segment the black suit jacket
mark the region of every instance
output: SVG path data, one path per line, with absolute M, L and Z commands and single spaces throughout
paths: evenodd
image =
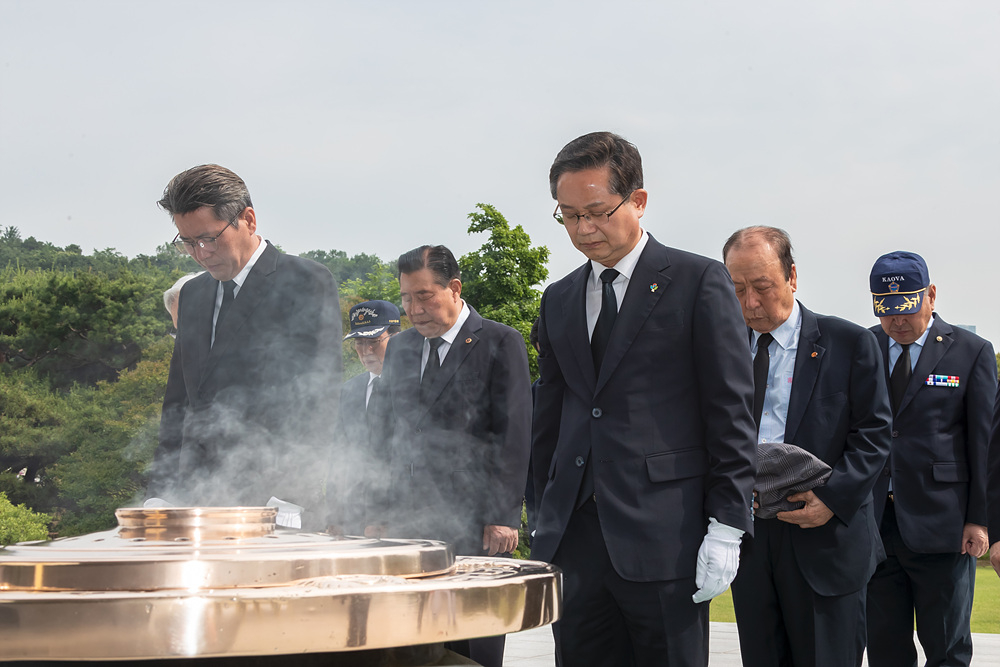
M 412 327 L 389 340 L 382 375 L 389 396 L 386 438 L 391 442 L 389 530 L 395 536 L 449 541 L 460 555 L 483 555 L 482 540 L 485 525 L 519 527 L 530 440 L 531 394 L 525 342 L 519 333 L 508 326 L 483 318 L 470 306 L 470 316 L 461 328 L 429 390 L 431 398 L 426 405 L 420 402 L 421 355 L 424 337 Z
M 745 326 L 727 269 L 716 261 L 661 245 L 650 236 L 629 281 L 599 375 L 593 367 L 585 302 L 589 262 L 545 290 L 540 311 L 540 379 L 536 392 L 532 451 L 538 513 L 532 558 L 552 560 L 574 509 L 588 456 L 591 463 L 602 532 L 614 569 L 627 580 L 648 581 L 694 577 L 697 552 L 705 534 L 709 517 L 749 532 L 753 529 L 750 510 L 755 468 L 755 427 L 751 413 L 753 382 Z
M 988 487 L 987 491 L 988 501 L 988 523 L 989 541 L 992 545 L 1000 540 L 1000 390 L 998 390 L 994 411 L 994 419 L 991 440 L 988 453 L 988 477 L 987 481 Z
M 211 345 L 212 321 L 218 284 L 207 272 L 185 284 L 180 294 L 178 328 L 162 410 L 159 438 L 148 495 L 160 496 L 177 503 L 205 505 L 262 505 L 273 495 L 317 511 L 329 445 L 327 440 L 334 424 L 341 369 L 341 329 L 337 287 L 329 271 L 318 263 L 280 253 L 269 243 L 249 274 L 216 333 L 215 345 Z
M 333 446 L 329 473 L 327 478 L 326 497 L 329 510 L 327 523 L 340 529 L 347 535 L 361 535 L 367 522 L 366 509 L 373 501 L 374 486 L 380 486 L 379 474 L 383 469 L 387 452 L 380 442 L 371 437 L 366 397 L 370 374 L 367 370 L 343 383 L 340 393 L 338 424 L 332 438 Z M 370 407 L 376 412 L 376 400 Z
M 864 328 L 836 317 L 817 315 L 802 306 L 802 322 L 786 419 L 785 441 L 805 449 L 832 467 L 832 473 L 826 484 L 813 490 L 835 515 L 822 527 L 791 530 L 792 544 L 800 571 L 816 593 L 826 596 L 842 595 L 863 589 L 884 554 L 873 512 L 872 489 L 886 462 L 890 448 L 891 411 L 876 338 Z
M 919 553 L 953 553 L 961 551 L 964 525 L 970 523 L 987 526 L 986 474 L 987 454 L 997 382 L 996 358 L 991 344 L 973 333 L 953 327 L 935 314 L 930 330 L 894 420 L 890 458 L 875 488 L 876 518 L 880 520 L 885 507 L 891 474 L 896 518 L 902 540 L 912 550 Z M 888 356 L 889 338 L 878 325 L 873 328 L 883 356 L 883 372 L 889 377 Z M 926 385 L 928 377 L 937 376 L 958 376 L 958 386 Z

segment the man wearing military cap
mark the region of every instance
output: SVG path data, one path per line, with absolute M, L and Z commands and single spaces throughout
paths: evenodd
M 382 443 L 371 439 L 371 426 L 385 416 L 380 413 L 383 407 L 381 381 L 382 366 L 389 339 L 401 330 L 399 309 L 387 300 L 362 301 L 349 310 L 350 332 L 344 336 L 344 341 L 352 340 L 359 359 L 366 370 L 344 384 L 340 394 L 341 409 L 338 427 L 336 431 L 336 445 L 327 484 L 327 497 L 330 508 L 328 519 L 329 531 L 337 533 L 361 534 L 365 525 L 365 511 L 375 502 L 374 497 L 384 485 L 385 475 L 376 472 L 386 466 L 388 454 Z
M 918 636 L 929 665 L 970 665 L 972 650 L 970 623 L 976 561 L 987 549 L 986 461 L 996 386 L 996 362 L 992 344 L 974 334 L 949 324 L 934 312 L 936 293 L 923 258 L 914 253 L 898 251 L 884 255 L 876 261 L 870 275 L 873 309 L 881 324 L 872 328 L 879 340 L 894 416 L 890 458 L 874 488 L 876 511 L 887 556 L 870 581 L 868 591 L 868 660 L 871 667 L 916 664 L 916 650 L 912 641 L 914 612 Z

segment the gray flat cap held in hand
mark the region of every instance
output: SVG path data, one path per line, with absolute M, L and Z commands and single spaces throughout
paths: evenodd
M 789 502 L 786 496 L 806 491 L 825 484 L 831 473 L 831 467 L 807 451 L 790 443 L 760 443 L 758 447 L 758 469 L 755 487 L 759 508 L 755 510 L 755 517 L 767 519 L 775 517 L 778 512 L 795 510 L 804 507 L 804 502 Z

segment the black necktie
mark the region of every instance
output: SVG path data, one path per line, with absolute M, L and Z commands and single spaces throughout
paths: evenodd
M 219 326 L 228 310 L 231 306 L 235 298 L 234 290 L 235 288 L 235 280 L 222 281 L 223 291 L 223 299 L 216 321 L 216 329 Z
M 753 361 L 754 390 L 753 413 L 755 423 L 759 432 L 764 400 L 769 376 L 769 345 L 774 339 L 770 333 L 764 333 L 757 339 L 758 348 Z
M 608 268 L 603 271 L 600 277 L 602 284 L 602 301 L 600 313 L 591 339 L 592 353 L 595 369 L 599 375 L 604 356 L 618 312 L 615 292 L 612 283 L 620 274 L 614 269 Z
M 902 350 L 894 366 L 890 375 L 890 386 L 893 414 L 896 414 L 907 386 L 912 376 L 912 370 L 909 350 L 910 344 L 901 344 Z
M 381 394 L 381 387 L 382 383 L 380 377 L 377 376 L 372 379 L 371 386 L 371 393 L 368 399 L 366 410 L 366 414 L 369 430 L 371 430 L 373 423 L 378 421 L 378 416 L 377 412 L 379 408 L 382 399 Z
M 427 399 L 427 390 L 432 386 L 435 376 L 439 373 L 440 367 L 440 358 L 438 353 L 438 349 L 444 340 L 439 337 L 427 339 L 430 349 L 428 358 L 423 373 L 421 380 L 421 397 L 422 401 Z

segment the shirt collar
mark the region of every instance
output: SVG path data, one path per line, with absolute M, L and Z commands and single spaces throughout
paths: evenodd
M 451 345 L 454 341 L 462 327 L 470 315 L 470 310 L 466 302 L 463 299 L 462 304 L 462 309 L 454 325 L 446 332 L 440 336 L 445 342 Z
M 772 336 L 782 349 L 788 350 L 797 348 L 798 334 L 801 328 L 801 309 L 797 300 L 794 300 L 792 309 L 787 319 L 775 329 L 770 332 Z M 754 348 L 756 346 L 757 341 L 762 334 L 754 331 Z
M 233 279 L 237 286 L 241 288 L 253 267 L 266 248 L 267 243 L 257 236 L 258 241 L 258 245 L 254 252 L 241 271 Z
M 929 334 L 930 330 L 933 325 L 934 320 L 932 319 L 921 336 L 910 345 L 916 345 L 922 349 Z M 890 337 L 890 349 L 895 346 L 901 350 L 901 344 Z
M 642 230 L 642 234 L 635 247 L 612 267 L 620 273 L 627 281 L 631 277 L 640 256 L 648 241 L 649 235 L 645 230 Z M 591 274 L 590 278 L 591 286 L 598 286 L 600 282 L 600 275 L 607 267 L 591 259 Z

